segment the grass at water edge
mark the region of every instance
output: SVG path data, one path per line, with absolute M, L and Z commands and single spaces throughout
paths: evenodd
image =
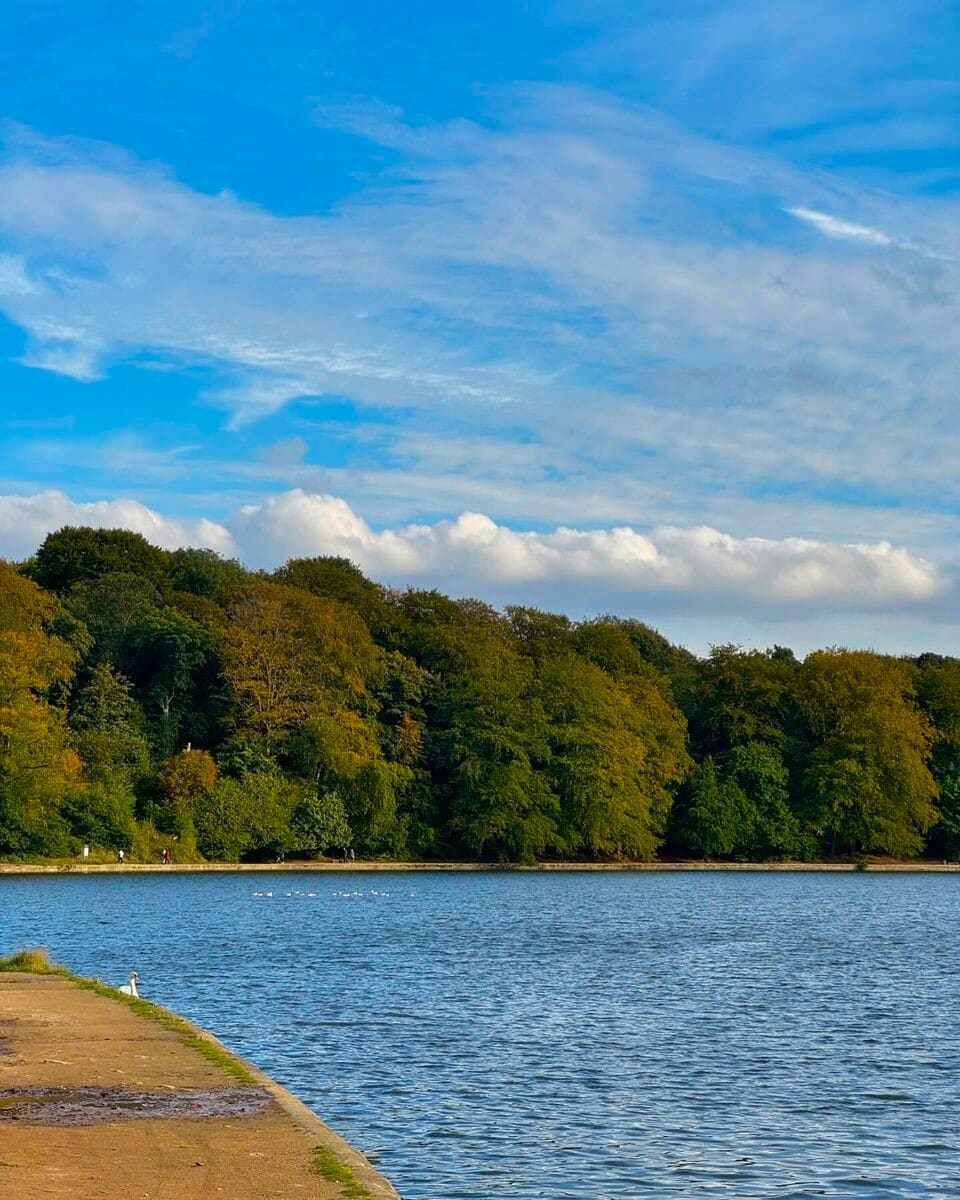
M 79 987 L 128 1006 L 138 1015 L 157 1022 L 178 1036 L 183 1045 L 196 1051 L 209 1061 L 245 1085 L 255 1085 L 257 1081 L 244 1064 L 216 1042 L 199 1034 L 187 1021 L 159 1005 L 121 993 L 117 989 L 98 980 L 77 976 L 62 966 L 51 962 L 48 952 L 42 948 L 22 949 L 0 960 L 0 973 L 23 973 L 58 976 L 68 979 Z M 312 1171 L 330 1182 L 338 1184 L 347 1200 L 372 1200 L 371 1194 L 359 1181 L 351 1169 L 328 1148 L 318 1147 L 313 1154 Z
M 372 1194 L 363 1186 L 349 1167 L 340 1160 L 331 1149 L 323 1147 L 317 1147 L 314 1152 L 313 1171 L 328 1181 L 339 1185 L 344 1195 L 352 1200 L 372 1199 Z
M 66 978 L 81 988 L 126 1005 L 141 1017 L 154 1021 L 178 1036 L 183 1045 L 197 1052 L 208 1061 L 245 1085 L 253 1085 L 258 1082 L 243 1062 L 213 1040 L 202 1035 L 187 1021 L 163 1007 L 141 998 L 129 996 L 98 980 L 75 975 L 64 967 L 51 962 L 48 952 L 43 947 L 19 950 L 9 957 L 0 959 L 0 973 L 18 972 L 42 975 L 53 975 Z

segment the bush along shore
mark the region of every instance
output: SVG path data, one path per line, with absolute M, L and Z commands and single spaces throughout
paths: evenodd
M 960 854 L 960 660 L 931 654 L 908 659 L 834 648 L 799 658 L 782 646 L 759 652 L 724 644 L 700 659 L 641 622 L 606 615 L 576 623 L 559 614 L 450 598 L 436 591 L 386 589 L 341 558 L 294 559 L 268 575 L 204 550 L 163 551 L 129 531 L 67 528 L 48 536 L 29 562 L 0 564 L 0 859 L 22 861 L 101 862 L 159 862 L 168 850 L 176 863 L 274 861 L 283 856 L 493 862 L 654 860 L 658 856 L 735 862 L 955 858 Z

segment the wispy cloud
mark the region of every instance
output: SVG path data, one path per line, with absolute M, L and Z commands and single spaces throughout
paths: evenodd
M 836 218 L 827 214 L 801 207 L 796 207 L 786 210 L 792 215 L 803 221 L 810 223 L 829 237 L 863 242 L 870 245 L 886 247 L 896 245 L 896 240 L 880 230 Z
M 507 524 L 562 523 L 572 512 L 591 522 L 716 524 L 745 539 L 783 519 L 782 532 L 801 536 L 832 522 L 856 543 L 883 542 L 886 526 L 911 534 L 907 514 L 960 502 L 956 473 L 955 380 L 960 369 L 958 226 L 953 202 L 891 196 L 798 167 L 775 155 L 698 136 L 658 113 L 581 88 L 528 86 L 493 96 L 488 122 L 410 123 L 397 109 L 353 103 L 322 115 L 388 147 L 400 161 L 324 216 L 279 216 L 229 194 L 205 195 L 113 149 L 15 134 L 0 162 L 0 245 L 12 266 L 0 272 L 0 309 L 31 338 L 25 361 L 84 380 L 142 356 L 204 369 L 203 404 L 220 409 L 239 438 L 290 407 L 345 396 L 355 415 L 338 430 L 306 431 L 310 453 L 301 462 L 229 464 L 201 451 L 143 466 L 143 476 L 187 478 L 202 465 L 205 479 L 331 488 L 389 523 L 476 508 Z M 322 455 L 339 438 L 350 454 Z M 825 236 L 799 237 L 796 220 Z

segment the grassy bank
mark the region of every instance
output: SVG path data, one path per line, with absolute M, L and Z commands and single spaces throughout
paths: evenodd
M 139 1074 L 147 1077 L 138 1098 L 141 1114 L 149 1116 L 160 1140 L 169 1135 L 168 1170 L 182 1170 L 188 1187 L 196 1181 L 195 1167 L 218 1168 L 235 1184 L 227 1190 L 238 1200 L 264 1196 L 263 1171 L 271 1187 L 303 1189 L 298 1173 L 323 1179 L 322 1199 L 396 1197 L 393 1187 L 373 1170 L 370 1163 L 292 1095 L 257 1068 L 230 1051 L 211 1034 L 162 1006 L 124 994 L 99 980 L 79 977 L 52 961 L 44 949 L 24 949 L 0 960 L 0 1008 L 7 1017 L 16 1059 L 6 1105 L 22 1107 L 24 1119 L 5 1136 L 5 1147 L 15 1158 L 21 1136 L 24 1163 L 0 1162 L 0 1184 L 4 1168 L 16 1169 L 18 1182 L 24 1183 L 24 1172 L 39 1168 L 33 1142 L 38 1134 L 67 1138 L 66 1158 L 80 1162 L 87 1182 L 91 1165 L 102 1180 L 124 1173 L 135 1176 L 137 1194 L 144 1194 L 142 1172 L 150 1170 L 149 1156 L 115 1146 L 101 1147 L 91 1123 L 79 1122 L 64 1133 L 57 1123 L 57 1104 L 66 1098 L 72 1102 L 94 1091 L 101 1101 L 128 1086 L 116 1084 L 115 1076 L 127 1078 L 130 1057 L 136 1047 Z M 229 1114 L 185 1122 L 165 1108 L 171 1093 L 183 1092 L 183 1111 L 190 1113 L 200 1092 L 212 1084 L 215 1097 L 235 1094 L 220 1089 L 239 1086 L 260 1106 L 256 1120 Z M 81 998 L 85 992 L 112 1002 L 106 1009 Z M 77 1196 L 65 1179 L 62 1191 L 42 1194 Z M 36 976 L 45 983 L 42 993 L 29 983 Z M 145 1019 L 157 1032 L 149 1033 L 138 1026 Z M 45 1104 L 44 1117 L 36 1120 L 37 1104 Z M 274 1172 L 292 1171 L 292 1178 L 275 1177 Z M 92 1030 L 96 1053 L 87 1052 Z M 203 1164 L 195 1158 L 197 1149 L 203 1151 Z

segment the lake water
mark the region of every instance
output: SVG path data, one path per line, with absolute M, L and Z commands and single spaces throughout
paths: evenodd
M 864 874 L 337 874 L 277 873 L 148 876 L 0 877 L 0 949 L 42 943 L 71 968 L 120 983 L 136 967 L 143 994 L 190 1016 L 294 1090 L 352 1142 L 368 1152 L 407 1200 L 560 1200 L 622 1200 L 691 1197 L 960 1197 L 960 877 Z

